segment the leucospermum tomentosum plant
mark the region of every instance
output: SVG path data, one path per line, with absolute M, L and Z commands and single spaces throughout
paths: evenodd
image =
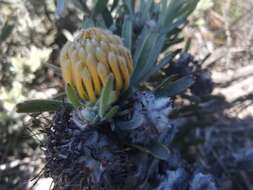
M 80 30 L 73 41 L 68 41 L 61 50 L 59 60 L 66 89 L 66 100 L 62 101 L 32 100 L 17 105 L 18 112 L 30 112 L 55 111 L 52 126 L 45 130 L 47 137 L 45 141 L 45 152 L 46 158 L 45 175 L 53 178 L 55 190 L 67 189 L 117 190 L 151 190 L 174 189 L 192 189 L 191 183 L 201 184 L 211 188 L 216 186 L 209 181 L 210 177 L 199 173 L 196 180 L 184 167 L 179 158 L 171 164 L 171 160 L 175 158 L 171 145 L 177 129 L 169 118 L 169 114 L 172 108 L 170 96 L 174 96 L 184 91 L 194 83 L 191 75 L 179 79 L 175 76 L 167 76 L 163 69 L 167 68 L 176 54 L 175 52 L 168 53 L 169 47 L 178 42 L 178 35 L 186 21 L 189 14 L 193 11 L 197 4 L 198 0 L 163 0 L 159 2 L 151 1 L 113 1 L 113 5 L 106 1 L 98 0 L 91 9 L 87 11 L 84 23 L 84 29 Z M 178 179 L 184 179 L 179 184 Z M 199 184 L 199 189 L 203 188 Z

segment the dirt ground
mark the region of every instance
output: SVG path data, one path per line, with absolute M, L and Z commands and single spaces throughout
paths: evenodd
M 228 114 L 241 119 L 253 116 L 252 97 L 253 89 L 252 85 L 253 79 L 253 49 L 252 45 L 253 41 L 253 26 L 252 14 L 253 2 L 249 0 L 240 1 L 232 0 L 226 0 L 221 2 L 217 1 L 202 4 L 204 11 L 197 15 L 193 22 L 193 26 L 186 29 L 186 33 L 193 39 L 192 53 L 198 57 L 206 59 L 206 61 L 202 64 L 211 72 L 212 78 L 216 85 L 213 94 L 222 94 L 231 105 L 231 107 L 225 112 Z

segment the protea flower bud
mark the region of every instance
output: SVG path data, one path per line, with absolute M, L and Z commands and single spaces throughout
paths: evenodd
M 60 56 L 60 64 L 62 69 L 62 73 L 65 83 L 70 85 L 75 88 L 82 99 L 95 102 L 100 95 L 102 88 L 110 75 L 114 76 L 115 82 L 115 90 L 117 95 L 122 89 L 127 89 L 129 85 L 129 80 L 133 70 L 133 65 L 131 56 L 128 49 L 124 47 L 121 39 L 117 36 L 112 34 L 108 31 L 97 28 L 90 28 L 86 30 L 82 30 L 72 42 L 67 42 L 62 49 Z

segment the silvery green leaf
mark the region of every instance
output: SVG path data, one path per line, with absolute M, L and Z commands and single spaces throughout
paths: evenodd
M 131 80 L 131 84 L 137 84 L 142 81 L 146 81 L 149 77 L 151 72 L 153 71 L 156 66 L 156 62 L 159 55 L 163 49 L 166 41 L 167 41 L 165 48 L 181 41 L 182 39 L 176 38 L 176 34 L 181 31 L 180 28 L 185 23 L 188 16 L 194 9 L 199 1 L 197 0 L 188 0 L 190 1 L 182 0 L 171 0 L 169 1 L 165 0 L 161 0 L 161 9 L 159 17 L 159 25 L 152 24 L 152 21 L 145 23 L 147 24 L 142 31 L 135 45 L 136 49 L 135 48 L 134 59 L 135 69 Z M 149 9 L 152 5 L 150 0 L 148 4 L 145 0 L 141 0 L 140 3 L 140 10 L 143 10 L 144 13 L 140 13 L 145 15 Z M 146 16 L 145 17 L 147 21 L 148 16 L 146 15 Z
M 125 0 L 123 1 L 126 6 L 131 17 L 133 18 L 134 10 L 133 9 L 132 0 Z
M 170 155 L 170 152 L 168 148 L 164 145 L 157 141 L 154 141 L 149 145 L 145 147 L 140 145 L 133 144 L 135 145 L 130 145 L 141 151 L 151 155 L 156 158 L 160 160 L 168 160 Z
M 162 80 L 160 84 L 156 87 L 156 90 L 158 90 L 162 89 L 167 86 L 173 83 L 173 80 L 174 82 L 177 78 L 177 75 L 173 74 L 175 75 L 171 75 Z
M 194 82 L 193 77 L 191 76 L 186 76 L 184 77 L 172 82 L 169 82 L 167 85 L 160 89 L 156 92 L 158 96 L 174 96 L 181 93 L 191 86 Z
M 109 111 L 105 114 L 104 119 L 109 120 L 113 118 L 117 113 L 119 109 L 119 106 L 113 106 L 113 107 L 109 109 Z
M 159 21 L 160 25 L 164 28 L 171 27 L 172 24 L 179 20 L 183 20 L 185 23 L 185 21 L 189 15 L 195 8 L 197 5 L 199 1 L 200 0 L 172 0 L 168 1 L 166 0 L 162 0 L 161 5 L 161 11 L 159 17 Z
M 150 52 L 148 56 L 148 59 L 145 61 L 146 63 L 142 70 L 142 72 L 139 78 L 140 81 L 143 81 L 143 78 L 147 79 L 147 75 L 148 75 L 152 72 L 154 68 L 157 63 L 157 60 L 160 53 L 163 47 L 165 40 L 165 35 L 160 35 L 157 39 L 155 43 L 154 43 Z
M 185 4 L 183 3 L 187 0 L 174 0 L 166 1 L 168 0 L 163 0 L 161 4 L 162 8 L 161 6 L 162 11 L 160 13 L 159 22 L 161 26 L 166 27 L 166 25 L 172 24 L 173 20 L 178 17 L 178 13 L 180 8 L 181 7 Z
M 159 72 L 159 70 L 160 70 L 167 65 L 170 64 L 173 58 L 173 55 L 168 55 L 164 57 L 159 63 L 160 64 L 157 64 L 153 67 L 151 71 L 144 76 L 143 81 L 146 81 L 155 74 Z
M 109 0 L 97 0 L 95 6 L 93 10 L 93 16 L 94 18 L 98 15 L 103 13 L 102 12 L 106 9 L 107 4 Z
M 103 118 L 105 114 L 108 110 L 111 104 L 114 100 L 115 99 L 113 91 L 113 81 L 112 77 L 109 77 L 105 85 L 102 90 L 99 102 L 99 115 L 102 119 Z
M 116 125 L 118 129 L 123 130 L 132 130 L 140 127 L 145 121 L 144 117 L 142 117 L 144 116 L 138 113 L 134 113 L 133 116 L 133 118 L 131 120 L 127 121 L 115 121 L 115 125 Z
M 151 77 L 155 77 L 157 73 L 158 75 L 159 71 L 165 67 L 170 64 L 174 57 L 174 55 L 172 54 L 168 54 L 170 55 L 167 55 L 159 61 L 159 63 L 154 65 L 151 71 L 150 69 L 150 72 L 146 73 L 147 74 L 143 77 L 143 81 L 147 81 L 152 78 L 153 81 L 153 78 Z
M 177 16 L 185 17 L 187 18 L 195 9 L 199 2 L 199 0 L 187 0 L 186 2 L 185 0 L 183 6 L 181 6 Z
M 144 35 L 144 37 L 141 41 L 140 47 L 136 46 L 136 51 L 134 57 L 135 69 L 131 79 L 132 84 L 138 84 L 138 82 L 142 74 L 143 69 L 147 63 L 147 61 L 148 57 L 151 52 L 153 46 L 156 42 L 160 34 L 154 31 L 150 31 L 152 30 L 150 28 L 146 33 L 142 34 Z M 145 32 L 145 28 L 144 27 L 144 32 Z
M 82 106 L 81 105 L 80 101 L 81 103 L 80 97 L 79 97 L 77 92 L 71 85 L 67 84 L 66 88 L 65 92 L 66 90 L 66 94 L 68 98 L 68 99 L 73 106 L 76 107 Z
M 153 0 L 141 0 L 141 5 L 140 3 L 141 10 L 139 10 L 140 15 L 140 19 L 142 23 L 144 23 L 149 20 L 150 20 L 150 10 L 152 6 L 153 2 Z
M 152 32 L 148 27 L 144 27 L 135 44 L 135 50 L 133 58 L 133 61 L 136 67 L 139 62 L 140 57 L 143 50 L 145 46 L 146 41 L 148 40 L 152 33 Z
M 159 17 L 159 21 L 160 25 L 165 27 L 167 24 L 171 24 L 173 20 L 176 16 L 178 9 L 183 5 L 183 1 L 185 0 L 172 0 L 168 1 L 166 0 L 162 0 L 161 5 L 161 11 Z
M 124 19 L 124 23 L 123 23 L 121 35 L 123 39 L 124 43 L 127 48 L 131 50 L 132 44 L 132 37 L 133 27 L 133 23 L 131 19 L 127 16 L 125 16 Z
M 153 141 L 148 147 L 149 150 L 152 155 L 157 158 L 161 160 L 168 160 L 169 156 L 170 156 L 170 152 L 168 148 L 164 145 L 161 143 L 157 141 Z
M 70 107 L 72 106 L 68 104 L 64 104 L 62 101 L 50 100 L 46 100 L 36 99 L 38 100 L 33 100 L 25 101 L 21 103 L 18 103 L 16 106 L 17 113 L 27 113 L 42 112 L 55 111 L 64 106 L 65 105 L 66 105 Z
M 107 28 L 111 28 L 110 27 L 113 23 L 113 18 L 110 11 L 109 12 L 108 8 L 105 8 L 103 12 L 102 11 L 102 16 L 105 24 Z

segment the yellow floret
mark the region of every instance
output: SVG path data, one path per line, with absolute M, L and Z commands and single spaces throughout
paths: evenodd
M 105 84 L 109 76 L 112 75 L 115 81 L 115 86 L 114 90 L 116 95 L 118 96 L 122 90 L 126 90 L 129 86 L 130 77 L 133 71 L 133 65 L 131 56 L 128 49 L 124 47 L 121 39 L 117 36 L 106 30 L 95 28 L 91 28 L 89 29 L 80 31 L 80 32 L 72 42 L 67 42 L 62 49 L 60 55 L 60 59 L 59 59 L 62 71 L 63 78 L 66 84 L 68 83 L 75 88 L 82 99 L 94 102 L 98 99 Z

